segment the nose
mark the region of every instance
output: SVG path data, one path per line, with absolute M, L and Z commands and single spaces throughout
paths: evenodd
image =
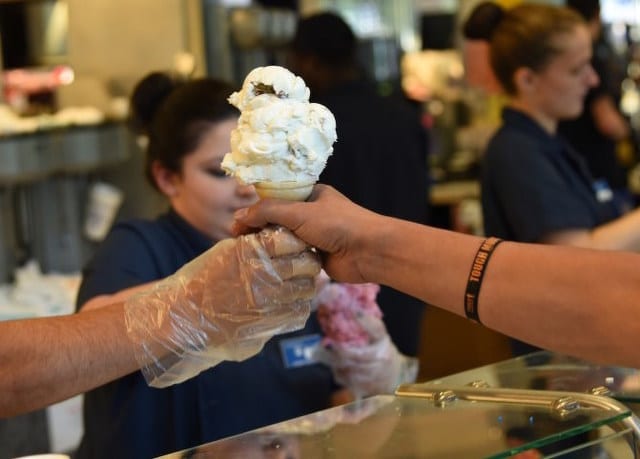
M 253 197 L 257 197 L 257 194 L 253 185 L 247 185 L 238 183 L 236 187 L 236 192 L 238 196 L 250 198 Z
M 589 69 L 588 74 L 587 83 L 589 87 L 594 87 L 598 85 L 600 81 L 600 79 L 598 75 L 595 71 L 592 65 L 589 65 Z

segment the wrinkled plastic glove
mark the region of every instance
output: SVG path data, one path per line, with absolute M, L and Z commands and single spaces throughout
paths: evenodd
M 347 388 L 358 398 L 379 394 L 388 394 L 393 393 L 397 386 L 403 383 L 415 382 L 419 368 L 418 359 L 401 354 L 390 338 L 383 321 L 379 318 L 368 314 L 362 314 L 356 318 L 367 332 L 369 337 L 369 343 L 364 345 L 345 343 L 333 342 L 328 346 L 317 348 L 315 358 L 331 367 L 334 378 L 337 383 Z
M 313 251 L 285 228 L 266 228 L 260 232 L 222 241 L 184 266 L 173 275 L 159 282 L 150 290 L 131 297 L 125 303 L 125 318 L 128 335 L 134 344 L 136 356 L 146 380 L 151 387 L 164 387 L 184 381 L 225 360 L 240 361 L 257 354 L 268 340 L 275 335 L 302 328 L 309 316 L 311 300 L 315 293 L 314 280 L 320 269 L 319 259 Z

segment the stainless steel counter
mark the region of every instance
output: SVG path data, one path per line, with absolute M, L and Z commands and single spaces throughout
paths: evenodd
M 61 128 L 44 129 L 32 133 L 0 136 L 0 186 L 34 182 L 59 173 L 83 173 L 98 168 L 124 161 L 128 156 L 126 127 L 120 123 L 104 123 L 99 125 L 85 126 L 73 126 Z

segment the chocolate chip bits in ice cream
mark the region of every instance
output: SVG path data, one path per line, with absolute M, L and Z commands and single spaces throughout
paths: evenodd
M 333 144 L 336 140 L 336 125 L 334 116 L 325 106 L 309 102 L 310 92 L 303 80 L 279 65 L 254 68 L 246 77 L 241 90 L 230 95 L 229 102 L 241 111 L 238 126 L 231 134 L 231 152 L 225 155 L 222 164 L 224 170 L 246 184 L 254 184 L 259 196 L 295 200 L 306 200 L 333 150 Z

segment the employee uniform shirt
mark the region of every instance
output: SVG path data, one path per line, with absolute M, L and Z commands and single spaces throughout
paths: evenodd
M 620 216 L 613 203 L 610 190 L 598 189 L 581 157 L 560 137 L 550 135 L 539 125 L 522 112 L 507 108 L 503 112 L 503 125 L 490 141 L 483 161 L 482 176 L 482 202 L 485 231 L 486 235 L 521 242 L 539 242 L 545 237 L 557 231 L 576 229 L 590 229 Z
M 286 367 L 282 349 L 299 337 L 312 338 L 321 331 L 313 315 L 301 331 L 277 336 L 269 341 L 259 354 L 243 362 L 224 362 L 183 383 L 162 389 L 150 388 L 139 371 L 87 393 L 84 404 L 84 435 L 76 457 L 83 458 L 150 458 L 302 415 L 328 407 L 331 393 L 334 388 L 329 368 L 315 363 L 294 367 Z M 193 228 L 176 213 L 171 211 L 154 221 L 133 221 L 116 225 L 85 270 L 78 300 L 78 306 L 97 295 L 112 293 L 122 289 L 166 277 L 212 246 L 212 241 Z

